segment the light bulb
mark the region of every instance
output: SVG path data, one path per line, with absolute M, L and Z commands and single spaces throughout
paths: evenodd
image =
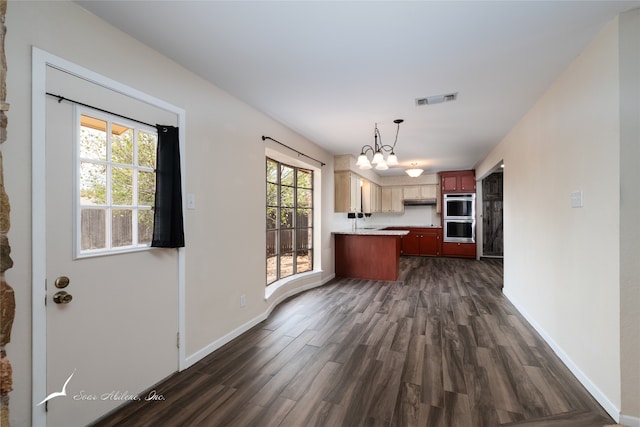
M 364 153 L 361 153 L 356 163 L 357 166 L 362 169 L 370 169 L 371 165 L 368 159 Z
M 387 163 L 383 160 L 377 164 L 375 168 L 377 170 L 387 170 L 388 168 L 388 167 Z
M 414 168 L 406 170 L 406 172 L 409 176 L 414 178 L 419 176 L 423 173 L 423 169 Z
M 373 164 L 378 164 L 382 162 L 384 162 L 384 158 L 381 152 L 379 151 L 375 152 L 375 153 L 371 162 Z

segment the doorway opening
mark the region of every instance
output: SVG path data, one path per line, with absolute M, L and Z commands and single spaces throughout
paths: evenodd
M 491 173 L 482 180 L 482 229 L 483 235 L 482 242 L 483 246 L 482 251 L 483 257 L 498 258 L 502 258 L 504 254 L 503 219 L 503 168 L 501 163 Z

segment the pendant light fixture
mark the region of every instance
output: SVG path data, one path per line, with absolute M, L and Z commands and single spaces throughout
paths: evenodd
M 410 177 L 415 178 L 419 176 L 423 173 L 423 169 L 417 168 L 417 163 L 412 163 L 411 166 L 411 168 L 405 171 Z
M 397 126 L 396 136 L 393 145 L 384 145 L 376 123 L 374 130 L 374 146 L 366 145 L 362 147 L 361 152 L 356 163 L 357 166 L 361 169 L 371 169 L 375 165 L 375 170 L 385 170 L 392 166 L 398 165 L 398 160 L 394 151 L 397 141 L 400 125 L 403 121 L 403 119 L 397 119 L 393 121 Z M 372 154 L 372 158 L 370 161 L 367 155 L 370 151 Z M 388 158 L 384 158 L 384 153 L 389 153 Z

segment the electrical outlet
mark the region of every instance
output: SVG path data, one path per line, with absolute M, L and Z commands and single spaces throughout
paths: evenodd
M 244 294 L 240 296 L 240 307 L 245 307 L 246 305 L 246 297 Z

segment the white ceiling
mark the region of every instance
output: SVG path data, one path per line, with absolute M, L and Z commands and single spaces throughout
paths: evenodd
M 385 144 L 393 143 L 396 117 L 403 119 L 396 149 L 402 167 L 388 170 L 385 175 L 401 174 L 413 161 L 428 172 L 471 168 L 495 146 L 605 24 L 622 11 L 640 6 L 640 1 L 255 1 L 79 1 L 77 2 L 96 15 L 335 154 L 358 154 L 364 144 L 373 144 L 373 130 L 376 122 Z M 458 99 L 450 103 L 417 107 L 414 99 L 457 91 Z

